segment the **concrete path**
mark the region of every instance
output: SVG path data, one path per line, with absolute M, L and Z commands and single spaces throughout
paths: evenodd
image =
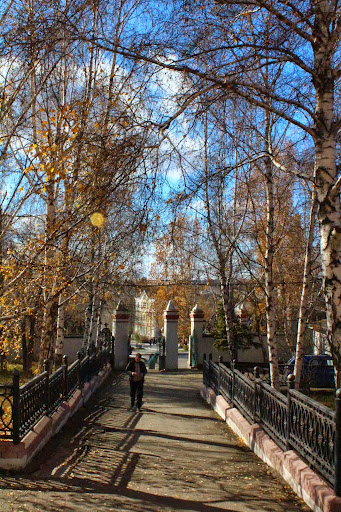
M 202 400 L 199 394 L 201 375 L 196 372 L 161 373 L 151 371 L 147 374 L 143 411 L 134 414 L 126 409 L 129 404 L 127 376 L 113 379 L 101 390 L 91 400 L 46 447 L 22 475 L 0 474 L 0 512 L 15 511 L 67 511 L 172 512 L 187 511 L 217 512 L 226 511 L 255 512 L 299 512 L 307 509 L 269 468 L 250 452 Z

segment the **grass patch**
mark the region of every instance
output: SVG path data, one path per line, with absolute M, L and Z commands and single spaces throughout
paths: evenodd
M 19 371 L 19 379 L 20 385 L 21 385 L 31 380 L 35 373 L 35 371 L 37 367 L 37 363 L 33 363 L 32 371 L 32 375 L 30 376 L 24 376 L 23 373 L 23 368 L 22 364 L 18 363 L 8 363 L 5 369 L 0 370 L 0 384 L 4 385 L 5 384 L 11 384 L 12 382 L 13 376 L 13 372 L 15 369 Z
M 333 410 L 335 410 L 335 390 L 331 389 L 329 390 L 311 390 L 308 395 L 311 399 L 312 399 Z

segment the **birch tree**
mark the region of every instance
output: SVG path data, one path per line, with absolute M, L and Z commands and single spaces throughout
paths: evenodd
M 186 2 L 185 9 L 176 2 L 172 26 L 177 28 L 168 38 L 161 34 L 155 47 L 160 48 L 161 41 L 165 43 L 169 60 L 160 57 L 158 51 L 151 55 L 137 49 L 121 48 L 122 53 L 192 77 L 192 84 L 198 92 L 203 83 L 209 83 L 229 95 L 235 95 L 243 98 L 251 104 L 270 112 L 291 126 L 292 132 L 298 141 L 306 138 L 314 144 L 314 178 L 321 243 L 320 248 L 323 273 L 327 323 L 327 338 L 336 369 L 336 383 L 340 386 L 341 358 L 341 348 L 340 215 L 340 178 L 337 154 L 338 138 L 341 122 L 339 110 L 337 106 L 340 76 L 340 0 L 312 0 L 287 2 L 283 0 L 220 0 L 206 3 L 199 10 L 196 2 Z M 279 62 L 283 64 L 281 79 L 273 90 L 269 90 L 253 79 L 255 67 L 276 66 Z M 183 112 L 193 97 L 185 95 L 178 112 Z M 280 154 L 270 154 L 271 159 L 280 161 Z M 175 115 L 163 124 L 167 128 Z
M 45 312 L 44 329 L 41 346 L 41 361 L 53 355 L 56 338 L 56 322 L 58 313 L 57 356 L 62 356 L 63 320 L 63 307 L 79 288 L 84 288 L 84 278 L 88 275 L 91 283 L 93 273 L 108 256 L 119 250 L 119 243 L 124 235 L 128 239 L 141 231 L 139 227 L 147 212 L 149 199 L 145 193 L 141 204 L 142 195 L 138 188 L 151 179 L 147 174 L 142 149 L 146 141 L 146 136 L 137 114 L 138 97 L 144 94 L 140 84 L 133 88 L 131 71 L 125 72 L 117 61 L 117 55 L 112 55 L 111 63 L 100 49 L 84 41 L 76 46 L 69 33 L 65 19 L 71 20 L 89 28 L 94 37 L 98 35 L 100 16 L 97 5 L 80 7 L 74 2 L 51 5 L 47 16 L 42 15 L 45 3 L 38 0 L 30 0 L 23 5 L 19 2 L 10 3 L 16 10 L 16 22 L 7 23 L 14 30 L 6 35 L 12 46 L 25 60 L 20 69 L 6 75 L 7 85 L 19 82 L 23 92 L 20 105 L 12 99 L 7 108 L 12 116 L 4 116 L 4 132 L 8 134 L 6 148 L 19 172 L 28 193 L 35 193 L 39 216 L 26 251 L 32 258 L 21 258 L 24 263 L 17 275 L 10 275 L 14 284 L 29 277 L 31 265 L 35 262 L 35 277 L 43 291 L 40 304 Z M 96 211 L 110 224 L 110 216 L 117 216 L 118 224 L 107 246 L 109 251 L 97 259 L 94 267 L 85 257 L 87 245 L 86 235 L 90 227 L 89 217 Z M 117 12 L 116 41 L 121 35 L 128 13 Z M 129 229 L 123 227 L 128 215 L 132 225 Z M 11 279 L 6 279 L 6 287 L 8 291 Z
M 312 251 L 314 227 L 317 206 L 315 188 L 313 188 L 311 200 L 311 205 L 309 219 L 308 231 L 305 255 L 302 288 L 298 318 L 295 363 L 294 373 L 295 377 L 295 385 L 296 389 L 300 389 L 300 384 L 302 372 L 304 347 L 304 335 L 306 330 L 309 292 L 311 287 L 312 269 Z
M 208 148 L 209 141 L 208 137 L 207 114 L 205 119 L 204 134 L 204 162 L 203 199 L 205 215 L 209 237 L 214 249 L 217 266 L 217 272 L 220 282 L 221 295 L 225 319 L 227 338 L 231 360 L 238 360 L 238 342 L 234 334 L 234 311 L 236 299 L 233 295 L 232 278 L 236 276 L 235 267 L 235 258 L 236 250 L 242 230 L 248 203 L 247 188 L 242 186 L 238 176 L 238 171 L 233 169 L 233 162 L 237 164 L 238 160 L 235 141 L 238 137 L 238 130 L 234 131 L 229 141 L 227 134 L 226 123 L 234 124 L 234 119 L 227 121 L 228 111 L 225 106 L 222 110 L 226 119 L 221 120 L 222 131 L 218 138 L 218 145 L 220 142 L 220 148 L 211 144 L 211 153 L 214 147 L 219 156 L 216 165 L 211 168 L 212 158 L 209 157 Z M 210 130 L 215 131 L 217 127 L 213 126 Z M 228 167 L 233 170 L 228 171 Z

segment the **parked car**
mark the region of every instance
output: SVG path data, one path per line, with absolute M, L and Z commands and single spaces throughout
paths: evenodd
M 334 388 L 335 386 L 333 361 L 330 355 L 325 354 L 321 355 L 304 355 L 303 360 L 302 377 L 301 384 L 303 388 L 311 387 L 316 388 Z M 295 357 L 292 357 L 287 363 L 284 369 L 284 378 L 286 379 L 289 374 L 294 372 Z

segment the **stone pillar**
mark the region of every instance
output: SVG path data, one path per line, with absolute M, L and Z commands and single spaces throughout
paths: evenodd
M 129 354 L 129 339 L 130 313 L 121 301 L 120 301 L 116 309 L 113 314 L 113 334 L 115 338 L 114 345 L 114 355 L 115 357 L 114 368 L 120 370 L 125 369 L 128 362 Z
M 163 316 L 164 318 L 164 331 L 165 341 L 166 363 L 166 370 L 177 370 L 178 368 L 178 322 L 179 314 L 174 305 L 173 301 L 169 301 L 169 302 Z
M 196 304 L 192 310 L 190 314 L 191 324 L 191 335 L 189 341 L 189 356 L 188 365 L 191 367 L 195 367 L 202 364 L 202 350 L 200 350 L 202 343 L 203 336 L 204 314 L 203 310 Z

